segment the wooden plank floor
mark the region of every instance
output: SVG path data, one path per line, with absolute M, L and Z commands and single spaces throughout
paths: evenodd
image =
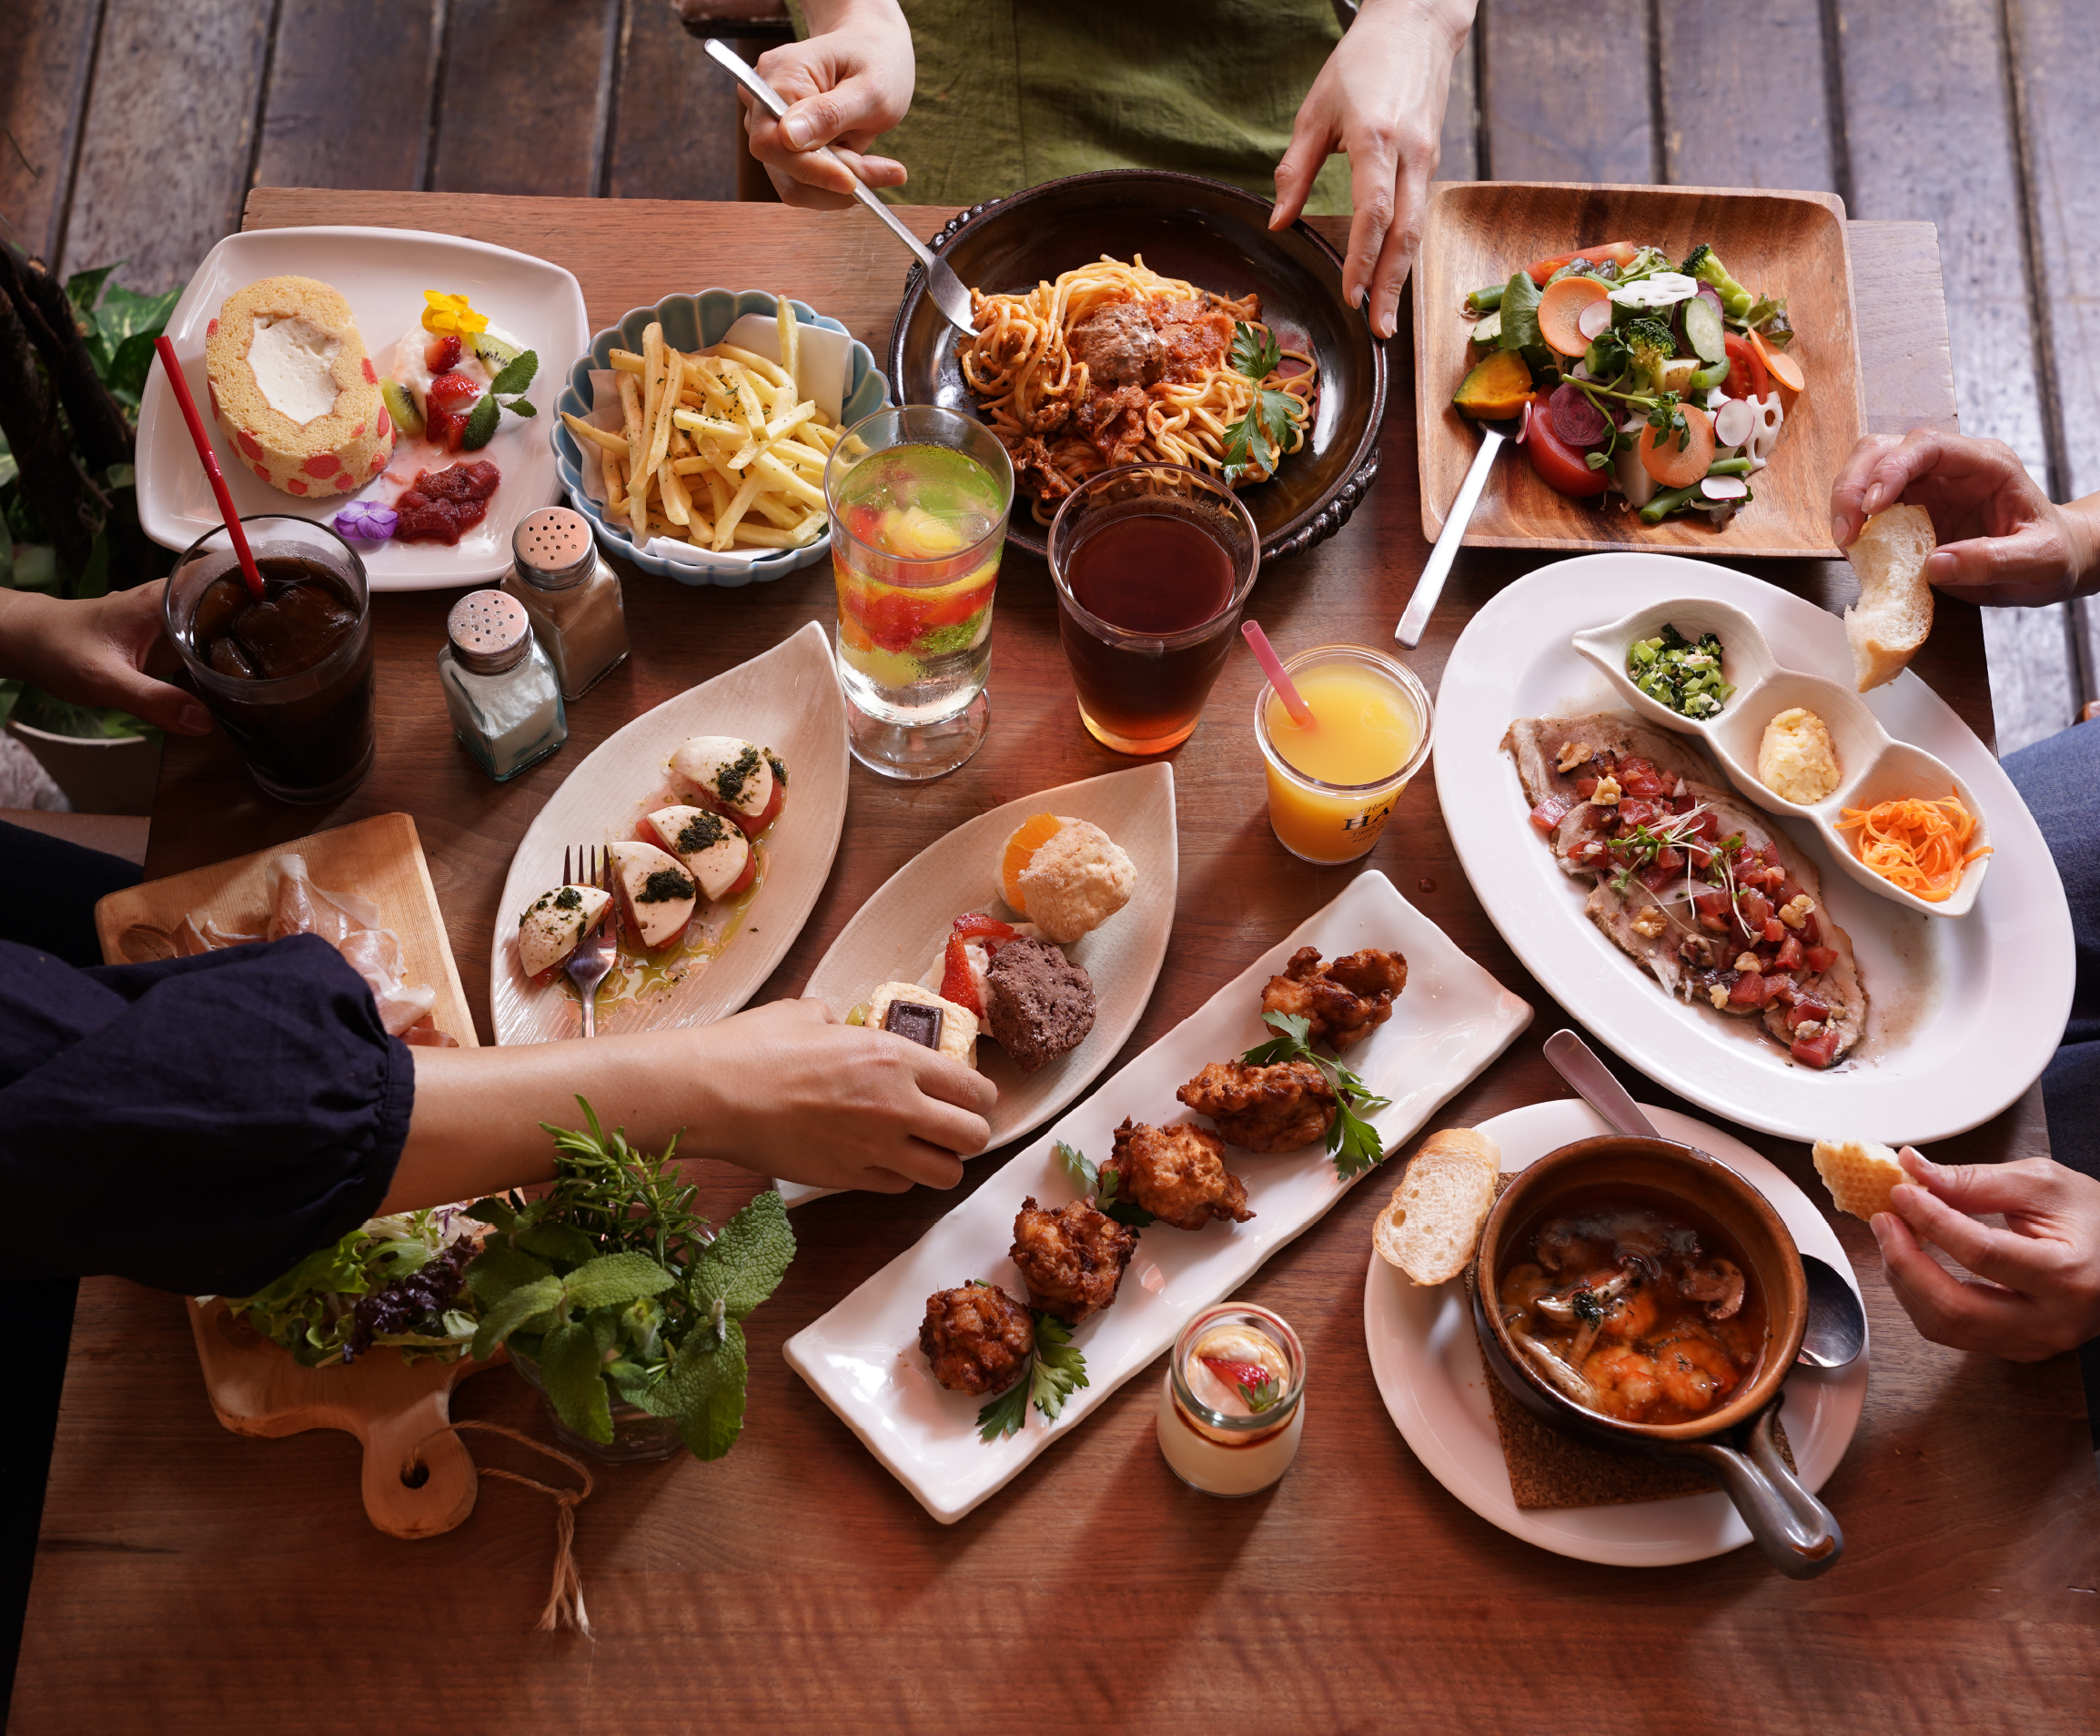
M 1838 192 L 1856 218 L 1928 218 L 1939 227 L 1963 428 L 2008 441 L 2057 499 L 2100 490 L 2100 198 L 2082 156 L 2100 124 L 2100 45 L 2088 0 L 1771 0 L 1758 7 L 1690 0 L 1659 7 L 1641 0 L 1482 0 L 1473 40 L 1460 55 L 1442 136 L 1443 176 L 1803 187 Z M 96 0 L 0 0 L 0 217 L 13 239 L 72 270 L 122 257 L 121 279 L 145 289 L 177 284 L 237 218 L 249 187 L 271 184 L 688 199 L 735 197 L 739 152 L 734 97 L 661 0 L 197 0 L 156 9 Z M 1985 616 L 1999 744 L 2008 751 L 2064 727 L 2100 690 L 2100 608 L 2077 605 Z

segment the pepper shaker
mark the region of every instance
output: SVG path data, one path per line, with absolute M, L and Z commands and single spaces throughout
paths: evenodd
M 567 739 L 567 725 L 560 688 L 551 661 L 536 640 L 527 611 L 519 600 L 499 590 L 469 592 L 453 606 L 447 621 L 449 642 L 438 658 L 440 681 L 457 736 L 486 773 L 498 782 L 507 781 L 557 751 Z
M 564 700 L 579 698 L 630 654 L 620 578 L 599 552 L 588 520 L 566 507 L 554 506 L 537 510 L 520 522 L 513 534 L 513 564 L 500 588 L 525 606 L 536 636 L 554 666 Z

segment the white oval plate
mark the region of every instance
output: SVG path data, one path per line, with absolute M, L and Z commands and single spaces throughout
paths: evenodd
M 1126 1115 L 1163 1125 L 1186 1116 L 1173 1094 L 1207 1062 L 1235 1057 L 1272 1035 L 1260 1020 L 1261 989 L 1301 945 L 1330 957 L 1368 946 L 1397 948 L 1408 959 L 1408 981 L 1388 1022 L 1344 1058 L 1391 1105 L 1370 1117 L 1388 1152 L 1412 1135 L 1443 1103 L 1490 1064 L 1530 1022 L 1530 1005 L 1504 989 L 1373 869 L 1220 989 L 1200 1009 L 1131 1062 L 928 1230 L 923 1238 L 784 1345 L 786 1360 L 937 1520 L 952 1524 L 996 1491 L 1170 1346 L 1193 1311 L 1231 1295 L 1273 1255 L 1324 1216 L 1349 1190 L 1320 1145 L 1267 1156 L 1234 1149 L 1227 1161 L 1246 1183 L 1254 1218 L 1191 1235 L 1160 1226 L 1145 1231 L 1115 1306 L 1075 1329 L 1091 1384 L 1073 1395 L 1054 1426 L 1031 1408 L 1020 1434 L 982 1444 L 974 1420 L 984 1401 L 939 1388 L 916 1345 L 928 1296 L 977 1277 L 1025 1294 L 1009 1257 L 1015 1216 L 1028 1195 L 1053 1207 L 1080 1193 L 1051 1148 L 1065 1140 L 1097 1162 L 1112 1152 L 1114 1129 Z
M 842 1019 L 877 985 L 894 979 L 939 988 L 939 960 L 956 916 L 976 910 L 1019 921 L 999 894 L 1000 862 L 1005 841 L 1027 817 L 1044 811 L 1093 823 L 1126 850 L 1138 881 L 1130 903 L 1096 930 L 1063 950 L 1091 976 L 1096 995 L 1096 1024 L 1080 1045 L 1031 1075 L 1024 1073 L 987 1035 L 976 1046 L 978 1069 L 999 1087 L 988 1150 L 1010 1144 L 1056 1115 L 1113 1060 L 1143 1014 L 1164 959 L 1173 924 L 1177 883 L 1177 832 L 1173 769 L 1163 761 L 1040 792 L 977 816 L 942 837 L 901 869 L 856 913 L 812 974 L 803 994 L 825 1001 Z M 835 1190 L 780 1182 L 782 1197 L 791 1207 Z
M 824 884 L 842 833 L 846 802 L 848 758 L 843 705 L 824 624 L 812 621 L 778 646 L 641 714 L 608 739 L 575 767 L 536 817 L 516 851 L 496 914 L 490 969 L 490 1008 L 498 1044 L 539 1042 L 580 1035 L 580 1005 L 565 982 L 536 987 L 519 967 L 516 939 L 520 914 L 544 891 L 560 884 L 564 848 L 627 839 L 661 786 L 669 755 L 682 741 L 695 734 L 729 734 L 773 748 L 789 769 L 788 800 L 765 841 L 764 874 L 734 941 L 666 992 L 636 1002 L 601 1005 L 598 1030 L 607 1033 L 705 1024 L 736 1011 L 772 973 L 799 934 Z
M 1772 816 L 1820 873 L 1823 903 L 1853 941 L 1870 1002 L 1867 1037 L 1853 1057 L 1826 1074 L 1797 1066 L 1774 1043 L 1706 1007 L 1678 1003 L 1581 913 L 1587 889 L 1560 870 L 1535 828 L 1502 737 L 1514 719 L 1631 709 L 1570 641 L 1572 633 L 1671 598 L 1707 597 L 1734 605 L 1758 623 L 1781 664 L 1852 685 L 1853 668 L 1841 620 L 1802 599 L 1711 561 L 1615 551 L 1547 565 L 1510 585 L 1471 619 L 1451 652 L 1438 693 L 1437 788 L 1445 821 L 1473 889 L 1510 948 L 1569 1013 L 1648 1076 L 1723 1118 L 1806 1143 L 1824 1136 L 1924 1145 L 1983 1124 L 2021 1096 L 2058 1045 L 2071 1003 L 2074 952 L 2069 913 L 2055 866 L 2033 818 L 1990 751 L 1913 671 L 1862 697 L 1892 737 L 1926 750 L 1955 772 L 1986 812 L 1996 855 L 1970 915 L 1959 924 L 1923 916 L 1875 895 L 1843 873 L 1806 820 Z
M 237 510 L 242 515 L 285 514 L 327 522 L 353 499 L 391 500 L 399 490 L 386 478 L 401 473 L 413 448 L 402 442 L 386 473 L 359 493 L 309 500 L 273 489 L 241 462 L 209 414 L 205 364 L 206 329 L 227 295 L 261 278 L 298 274 L 331 284 L 348 298 L 376 370 L 386 376 L 399 338 L 420 319 L 425 288 L 468 294 L 475 309 L 540 358 L 535 381 L 526 395 L 539 413 L 531 419 L 505 414 L 490 444 L 478 453 L 440 456 L 422 448 L 432 469 L 466 458 L 491 459 L 503 474 L 487 516 L 455 544 L 358 543 L 372 591 L 427 590 L 492 582 L 510 567 L 510 538 L 519 520 L 560 496 L 556 456 L 545 428 L 573 359 L 589 348 L 591 330 L 581 289 L 571 273 L 547 261 L 486 243 L 433 233 L 374 227 L 318 227 L 265 229 L 229 235 L 211 250 L 190 280 L 167 327 L 220 460 Z M 142 396 L 137 440 L 137 501 L 142 527 L 156 542 L 180 550 L 221 522 L 216 501 L 167 382 L 157 367 L 150 372 Z
M 1431 1287 L 1417 1287 L 1373 1251 L 1365 1290 L 1365 1331 L 1374 1378 L 1391 1417 L 1415 1454 L 1446 1489 L 1473 1511 L 1510 1534 L 1552 1552 L 1600 1564 L 1657 1567 L 1710 1559 L 1749 1543 L 1751 1535 L 1722 1492 L 1578 1509 L 1521 1509 L 1515 1505 L 1486 1383 L 1493 1378 L 1482 1364 L 1463 1279 Z M 1843 1458 L 1856 1428 L 1868 1385 L 1869 1358 L 1864 1346 L 1859 1358 L 1840 1370 L 1796 1368 L 1786 1383 L 1782 1418 L 1799 1472 L 1810 1490 L 1820 1489 Z M 1784 1221 L 1800 1251 L 1826 1260 L 1858 1293 L 1859 1282 L 1835 1235 L 1810 1198 L 1769 1161 L 1718 1128 L 1664 1108 L 1643 1105 L 1662 1134 L 1715 1156 L 1758 1189 Z M 1567 1098 L 1529 1105 L 1478 1124 L 1501 1147 L 1503 1173 L 1515 1173 L 1560 1146 L 1612 1131 L 1587 1105 Z

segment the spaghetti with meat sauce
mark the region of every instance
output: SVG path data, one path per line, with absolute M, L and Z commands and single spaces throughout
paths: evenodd
M 1220 475 L 1234 488 L 1268 479 L 1275 462 L 1303 447 L 1318 378 L 1317 363 L 1307 351 L 1281 347 L 1261 318 L 1257 294 L 1235 300 L 1151 271 L 1138 255 L 1128 264 L 1105 257 L 1021 294 L 972 294 L 978 330 L 957 346 L 964 378 L 1015 466 L 1016 486 L 1034 497 L 1036 521 L 1048 524 L 1057 502 L 1091 476 L 1126 463 L 1173 462 Z

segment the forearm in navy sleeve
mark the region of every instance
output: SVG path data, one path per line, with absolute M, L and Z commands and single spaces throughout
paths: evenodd
M 325 941 L 307 935 L 155 964 L 80 971 L 29 948 L 0 942 L 0 1186 L 17 1248 L 50 1269 L 77 1275 L 115 1274 L 177 1292 L 248 1294 L 374 1213 L 384 1197 L 407 1135 L 413 1101 L 414 1068 L 407 1045 L 386 1034 L 364 982 Z

